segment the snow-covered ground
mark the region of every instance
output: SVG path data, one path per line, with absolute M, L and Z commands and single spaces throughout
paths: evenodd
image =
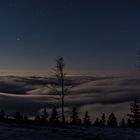
M 140 140 L 140 129 L 135 130 L 133 129 L 123 129 L 119 128 L 115 129 L 107 128 L 96 128 L 92 127 L 88 128 L 78 127 L 66 127 L 60 128 L 42 127 L 33 127 L 35 128 L 29 127 L 19 127 L 7 125 L 0 124 L 0 140 Z

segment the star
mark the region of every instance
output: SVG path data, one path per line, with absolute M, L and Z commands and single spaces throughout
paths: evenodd
M 18 41 L 24 40 L 23 39 L 23 35 L 18 35 L 16 39 Z
M 18 37 L 17 40 L 18 41 L 22 40 Z

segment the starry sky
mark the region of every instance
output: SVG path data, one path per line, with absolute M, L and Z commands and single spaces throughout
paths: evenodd
M 140 4 L 139 0 L 0 0 L 0 70 L 0 74 L 9 73 L 13 74 L 22 73 L 41 73 L 46 72 L 55 65 L 55 59 L 60 56 L 64 57 L 67 67 L 67 71 L 71 74 L 85 74 L 89 75 L 100 74 L 108 74 L 112 73 L 119 74 L 126 73 L 130 74 L 138 72 L 136 66 L 138 61 L 137 52 L 140 48 Z

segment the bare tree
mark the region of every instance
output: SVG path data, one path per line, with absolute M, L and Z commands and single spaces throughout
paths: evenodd
M 58 95 L 59 93 L 61 97 L 61 102 L 62 118 L 62 123 L 65 123 L 65 116 L 64 109 L 64 105 L 65 95 L 67 91 L 68 93 L 68 89 L 65 84 L 65 79 L 66 81 L 65 77 L 66 75 L 64 71 L 65 67 L 64 61 L 63 57 L 59 57 L 56 61 L 56 65 L 54 69 L 53 68 L 53 73 L 54 83 L 52 84 L 51 85 L 50 89 L 51 87 L 54 93 L 55 91 Z

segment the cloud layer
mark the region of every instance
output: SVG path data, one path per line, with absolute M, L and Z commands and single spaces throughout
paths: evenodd
M 118 114 L 123 114 L 123 112 L 127 112 L 129 108 L 129 102 L 133 100 L 134 97 L 140 97 L 140 77 L 133 78 L 135 77 L 101 77 L 79 76 L 70 76 L 66 82 L 67 85 L 73 85 L 69 92 L 66 96 L 66 100 L 65 104 L 67 108 L 71 108 L 74 106 L 76 106 L 83 109 L 82 110 L 87 109 L 94 113 L 94 116 L 100 112 L 112 112 L 110 111 L 118 112 Z M 41 108 L 46 107 L 50 108 L 54 105 L 60 106 L 60 96 L 53 92 L 51 92 L 51 89 L 47 86 L 55 82 L 54 80 L 46 77 L 24 77 L 8 76 L 0 77 L 0 108 L 10 111 L 16 111 L 20 110 L 25 113 L 33 114 L 40 110 Z

